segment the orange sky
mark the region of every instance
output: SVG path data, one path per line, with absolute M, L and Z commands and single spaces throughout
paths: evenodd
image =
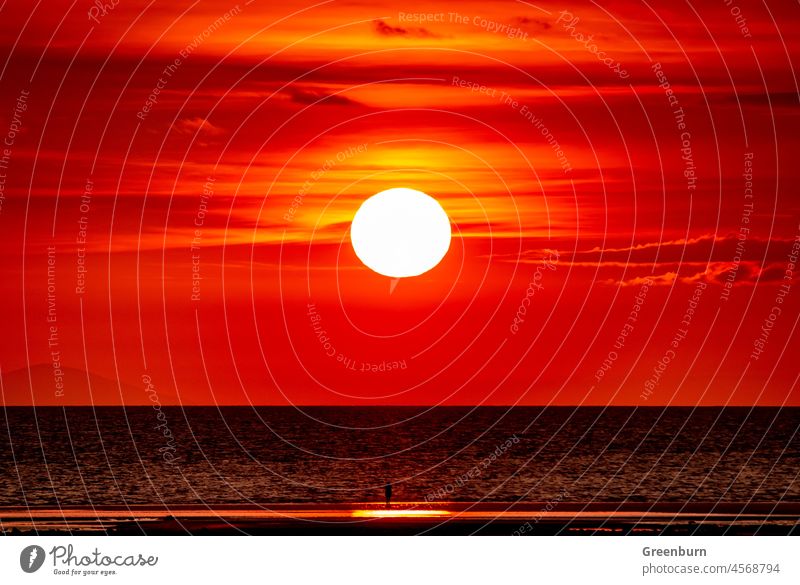
M 0 289 L 5 310 L 0 362 L 6 404 L 141 404 L 149 400 L 142 377 L 151 380 L 164 404 L 800 404 L 796 360 L 800 288 L 791 255 L 800 232 L 797 81 L 793 72 L 800 34 L 800 8 L 707 1 L 686 3 L 611 1 L 564 7 L 552 2 L 395 3 L 367 2 L 179 2 L 141 9 L 123 1 L 103 14 L 90 3 L 49 2 L 36 5 L 10 0 L 0 7 L 0 133 L 6 144 L 0 146 Z M 362 267 L 349 244 L 348 223 L 365 197 L 395 185 L 419 189 L 437 198 L 450 216 L 455 237 L 445 261 L 424 276 L 403 280 L 390 295 L 389 280 Z

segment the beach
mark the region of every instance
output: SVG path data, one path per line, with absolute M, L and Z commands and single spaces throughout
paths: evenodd
M 800 506 L 796 503 L 713 503 L 673 504 L 566 502 L 554 507 L 550 502 L 487 503 L 483 502 L 397 502 L 388 508 L 379 503 L 356 502 L 336 505 L 297 504 L 186 506 L 112 506 L 43 508 L 5 507 L 0 510 L 0 526 L 4 534 L 143 535 L 381 535 L 592 535 L 788 535 L 800 533 Z

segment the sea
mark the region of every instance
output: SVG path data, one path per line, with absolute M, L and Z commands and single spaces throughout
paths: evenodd
M 219 504 L 268 505 L 272 503 L 341 503 L 382 501 L 386 484 L 391 483 L 394 501 L 472 501 L 495 502 L 534 501 L 617 502 L 800 502 L 800 408 L 469 407 L 140 407 L 3 408 L 0 414 L 0 506 L 89 506 L 149 504 Z

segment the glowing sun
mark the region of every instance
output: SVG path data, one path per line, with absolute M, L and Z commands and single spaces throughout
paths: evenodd
M 357 257 L 373 271 L 392 278 L 411 277 L 425 273 L 436 266 L 448 251 L 451 239 L 451 229 L 449 219 L 443 208 L 435 199 L 420 191 L 406 188 L 393 188 L 378 193 L 365 200 L 356 213 L 351 225 L 351 241 Z

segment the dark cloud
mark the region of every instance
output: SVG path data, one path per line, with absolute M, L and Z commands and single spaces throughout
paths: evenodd
M 532 25 L 532 28 L 540 28 L 543 30 L 548 30 L 552 28 L 552 25 L 548 22 L 540 19 L 527 17 L 518 17 L 513 21 L 518 25 Z
M 287 92 L 292 102 L 306 105 L 310 104 L 325 105 L 344 105 L 346 106 L 357 105 L 360 103 L 344 96 L 335 94 L 330 94 L 320 91 L 296 89 L 292 89 Z
M 708 233 L 693 238 L 670 240 L 659 242 L 645 242 L 623 247 L 596 247 L 586 250 L 579 251 L 574 255 L 575 260 L 582 261 L 639 263 L 692 262 L 729 262 L 739 255 L 745 260 L 750 260 L 760 263 L 774 261 L 783 257 L 792 239 L 775 236 L 769 239 L 752 235 L 741 241 L 735 233 L 718 235 Z
M 225 132 L 220 128 L 214 125 L 206 119 L 201 117 L 188 117 L 177 120 L 174 125 L 175 128 L 178 133 L 186 135 L 193 135 L 201 133 L 213 136 L 221 135 Z
M 597 247 L 572 253 L 566 245 L 560 248 L 562 262 L 578 269 L 587 269 L 600 274 L 599 282 L 615 286 L 638 286 L 650 279 L 655 285 L 690 284 L 700 281 L 721 286 L 730 281 L 735 286 L 763 285 L 784 282 L 786 274 L 786 256 L 793 239 L 775 237 L 770 240 L 753 236 L 742 242 L 734 235 L 715 236 L 711 233 L 694 238 L 644 243 L 628 247 Z M 507 252 L 492 255 L 495 261 L 528 264 L 540 262 L 547 253 L 546 248 L 528 248 L 520 252 Z M 800 272 L 795 271 L 790 280 L 795 283 L 800 277 Z
M 798 108 L 800 105 L 800 95 L 794 92 L 770 92 L 766 93 L 739 93 L 738 95 L 732 94 L 729 99 L 734 102 L 737 100 L 744 105 L 750 105 L 777 108 Z
M 380 35 L 385 36 L 397 36 L 423 38 L 441 38 L 440 36 L 422 27 L 411 27 L 407 28 L 391 26 L 382 20 L 375 20 L 373 23 L 375 31 Z
M 795 270 L 787 273 L 787 263 L 774 262 L 764 267 L 760 272 L 760 281 L 765 282 L 787 282 L 796 283 L 800 278 L 800 271 Z
M 676 280 L 680 283 L 691 284 L 701 281 L 720 286 L 731 283 L 735 286 L 747 286 L 773 284 L 786 282 L 786 265 L 779 263 L 771 263 L 763 268 L 755 261 L 743 261 L 737 264 L 733 262 L 711 262 L 703 266 L 694 263 L 672 266 L 668 263 L 661 263 L 653 267 L 638 265 L 624 266 L 632 274 L 624 278 L 616 278 L 606 279 L 603 283 L 618 286 L 639 286 L 649 279 L 656 285 L 672 285 Z M 792 273 L 789 277 L 789 282 L 794 283 L 800 279 L 800 274 Z M 606 267 L 609 263 L 600 263 L 600 267 Z

